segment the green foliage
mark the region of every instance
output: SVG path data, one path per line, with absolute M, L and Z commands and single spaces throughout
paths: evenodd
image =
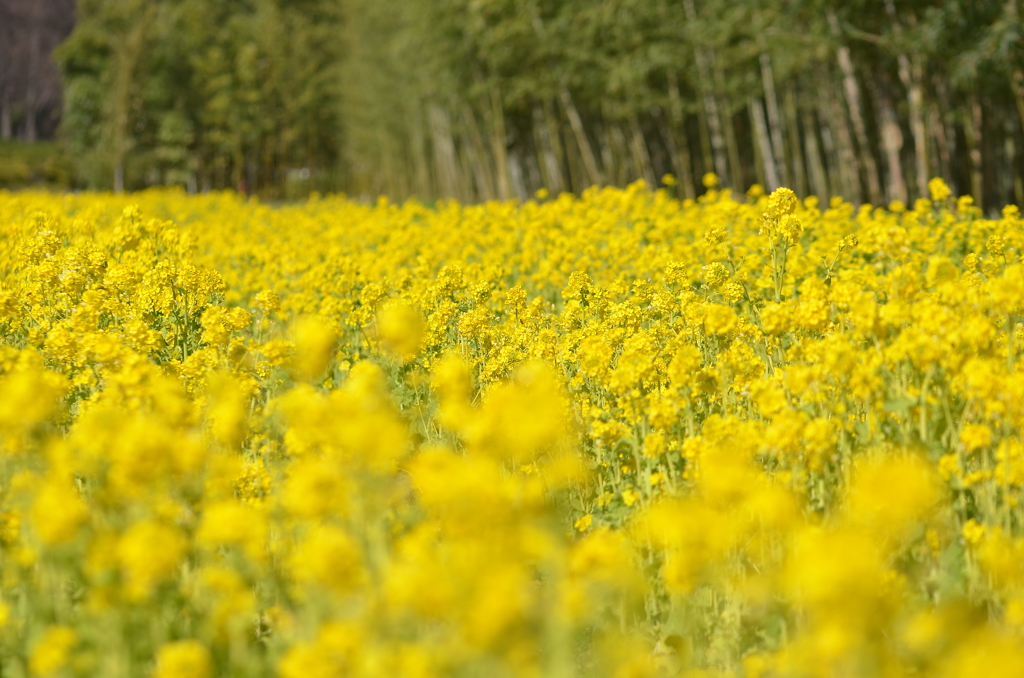
M 56 55 L 64 75 L 67 93 L 64 131 L 77 156 L 94 169 L 92 181 L 101 186 L 117 185 L 118 166 L 124 173 L 124 186 L 132 189 L 151 184 L 183 184 L 195 188 L 237 187 L 243 183 L 272 192 L 281 188 L 288 168 L 304 167 L 316 172 L 334 168 L 338 147 L 338 46 L 339 7 L 329 0 L 283 2 L 276 0 L 209 2 L 198 0 L 162 0 L 155 2 L 98 0 L 82 3 L 77 28 Z
M 676 175 L 681 197 L 693 197 L 703 190 L 701 176 L 714 171 L 721 185 L 740 191 L 757 182 L 771 189 L 783 183 L 823 199 L 837 194 L 878 203 L 926 197 L 927 179 L 940 175 L 959 193 L 972 192 L 982 205 L 1024 201 L 1024 37 L 1018 0 L 785 0 L 486 0 L 301 0 L 224 0 L 86 0 L 79 7 L 79 24 L 58 55 L 66 83 L 65 134 L 95 185 L 112 185 L 122 167 L 126 188 L 170 182 L 197 189 L 247 186 L 278 199 L 316 190 L 343 190 L 361 196 L 482 199 L 531 196 L 537 189 L 582 191 L 592 184 L 619 184 Z

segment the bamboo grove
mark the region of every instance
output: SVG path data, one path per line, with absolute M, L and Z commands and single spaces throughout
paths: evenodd
M 668 172 L 678 178 L 678 196 L 691 198 L 703 191 L 702 176 L 713 171 L 728 188 L 791 186 L 799 195 L 835 196 L 878 204 L 927 197 L 926 181 L 936 175 L 986 208 L 1024 200 L 1024 55 L 1019 0 L 789 0 L 778 2 L 727 0 L 573 0 L 401 2 L 397 0 L 235 0 L 214 4 L 188 0 L 81 1 L 77 30 L 59 52 L 67 89 L 65 132 L 98 186 L 137 187 L 175 182 L 197 189 L 242 185 L 275 196 L 290 190 L 343 190 L 353 195 L 480 200 L 530 196 L 537 190 L 579 192 L 591 185 L 621 185 L 642 178 L 651 186 Z

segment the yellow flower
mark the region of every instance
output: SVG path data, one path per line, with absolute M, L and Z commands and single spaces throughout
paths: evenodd
M 408 304 L 402 303 L 390 303 L 382 306 L 378 313 L 377 324 L 378 332 L 384 345 L 398 357 L 403 359 L 409 356 L 413 356 L 419 352 L 424 335 L 425 328 L 422 316 L 418 310 Z
M 207 647 L 197 640 L 190 639 L 165 644 L 160 647 L 156 656 L 156 668 L 153 674 L 154 678 L 210 678 L 214 671 L 213 663 L 210 652 Z
M 706 332 L 710 334 L 721 335 L 725 335 L 734 331 L 737 326 L 737 318 L 735 312 L 729 307 L 717 304 L 711 304 L 707 306 L 704 322 L 704 327 Z
M 337 341 L 337 335 L 333 328 L 323 319 L 314 317 L 304 317 L 294 323 L 291 330 L 294 338 L 295 352 L 292 359 L 292 366 L 298 377 L 308 380 L 314 379 L 322 375 L 334 354 Z
M 934 177 L 929 181 L 928 186 L 929 192 L 932 200 L 938 202 L 944 201 L 951 196 L 951 191 L 942 179 L 938 177 Z
M 37 491 L 30 513 L 36 533 L 44 544 L 53 545 L 65 543 L 73 539 L 82 525 L 88 520 L 89 514 L 87 507 L 72 486 L 70 480 L 51 478 L 44 481 L 42 485 Z
M 978 523 L 973 517 L 964 523 L 962 530 L 962 535 L 967 544 L 974 546 L 980 543 L 986 533 L 986 527 Z
M 147 597 L 156 585 L 172 577 L 179 568 L 186 549 L 186 541 L 178 530 L 152 521 L 141 521 L 132 524 L 119 540 L 116 551 L 118 560 L 124 573 L 126 589 L 130 598 L 137 599 Z
M 61 669 L 68 663 L 71 653 L 79 641 L 78 635 L 72 627 L 60 625 L 54 625 L 46 628 L 40 638 L 33 644 L 29 657 L 29 673 L 34 676 L 47 676 L 55 673 Z
M 991 445 L 993 435 L 991 430 L 986 424 L 978 424 L 970 423 L 963 426 L 959 438 L 965 449 L 969 452 L 973 452 Z

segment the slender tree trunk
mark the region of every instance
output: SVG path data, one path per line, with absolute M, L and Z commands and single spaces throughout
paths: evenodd
M 734 115 L 730 114 L 724 115 L 724 133 L 729 161 L 730 168 L 730 181 L 731 185 L 735 190 L 740 191 L 745 190 L 742 172 L 744 165 L 740 159 L 739 144 L 736 132 Z
M 704 86 L 705 92 L 703 99 L 711 145 L 715 171 L 721 181 L 727 181 L 729 177 L 729 170 L 721 115 L 717 101 L 708 87 Z M 705 66 L 702 70 L 701 78 L 704 82 L 709 75 Z
M 1024 129 L 1024 70 L 1016 69 L 1012 77 L 1011 82 L 1012 90 L 1014 94 L 1016 106 L 1022 127 Z
M 922 84 L 923 72 L 918 61 L 909 63 L 910 84 L 908 94 L 909 113 L 912 133 L 914 141 L 917 197 L 928 197 L 929 166 L 927 127 L 925 119 L 924 89 Z
M 698 131 L 701 149 L 702 172 L 716 172 L 715 161 L 715 156 L 712 149 L 711 138 L 711 134 L 708 115 L 704 104 L 705 102 L 703 98 L 697 98 L 698 114 Z
M 552 132 L 546 122 L 543 107 L 535 102 L 532 107 L 533 126 L 538 155 L 538 162 L 545 188 L 553 194 L 557 194 L 563 190 L 563 183 L 561 173 L 561 165 L 554 149 L 556 143 L 552 138 Z
M 685 199 L 692 199 L 696 197 L 695 186 L 692 169 L 692 162 L 685 123 L 686 121 L 679 89 L 677 72 L 670 70 L 668 79 L 669 89 L 670 114 L 671 119 L 666 137 L 674 146 L 671 150 L 673 158 L 673 166 L 677 174 L 678 184 L 681 190 L 681 196 Z
M 440 190 L 442 197 L 457 198 L 461 192 L 459 188 L 459 176 L 458 161 L 455 146 L 447 113 L 438 104 L 430 104 L 429 111 L 434 151 Z
M 827 200 L 829 196 L 827 179 L 821 156 L 815 124 L 810 112 L 806 108 L 802 110 L 802 118 L 803 136 L 806 142 L 807 162 L 809 170 L 811 190 L 823 202 Z
M 914 141 L 915 161 L 915 184 L 918 197 L 926 197 L 928 193 L 928 143 L 926 132 L 924 105 L 924 96 L 922 83 L 923 73 L 918 63 L 902 51 L 897 54 L 898 74 L 907 94 L 911 132 Z M 890 19 L 893 31 L 897 38 L 902 37 L 902 26 L 899 21 L 894 0 L 885 0 L 886 9 Z M 909 16 L 912 24 L 914 20 L 912 12 Z
M 11 107 L 9 101 L 6 90 L 0 99 L 0 140 L 7 141 L 11 139 L 12 133 Z
M 983 136 L 982 128 L 983 124 L 982 109 L 976 93 L 971 98 L 969 111 L 964 120 L 965 139 L 967 143 L 970 162 L 970 175 L 971 193 L 977 206 L 982 206 L 984 201 L 983 194 L 984 189 L 982 160 Z
M 793 188 L 799 195 L 807 195 L 808 191 L 806 172 L 800 135 L 800 129 L 797 104 L 793 86 L 790 82 L 785 88 L 785 93 L 784 97 L 786 121 L 785 131 L 788 132 L 788 148 L 790 152 L 790 163 L 792 168 Z
M 929 108 L 929 120 L 932 131 L 932 136 L 935 140 L 937 151 L 936 157 L 933 161 L 931 175 L 943 177 L 948 182 L 952 183 L 951 172 L 951 160 L 950 149 L 946 134 L 946 130 L 941 118 L 941 114 L 938 105 L 933 103 Z
M 570 190 L 579 195 L 588 185 L 585 171 L 582 166 L 583 165 L 581 155 L 576 144 L 566 144 L 566 163 L 568 167 L 568 172 L 570 184 Z
M 729 176 L 729 171 L 727 157 L 726 142 L 723 136 L 723 124 L 718 103 L 714 95 L 713 88 L 714 79 L 712 73 L 711 56 L 697 45 L 695 49 L 695 58 L 698 68 L 699 86 L 702 96 L 703 107 L 708 127 L 714 170 L 721 181 L 726 181 Z M 684 7 L 688 21 L 694 23 L 698 20 L 693 0 L 685 0 Z
M 507 135 L 501 95 L 496 85 L 490 88 L 491 106 L 491 113 L 493 121 L 492 130 L 492 145 L 496 169 L 497 192 L 499 199 L 506 200 L 510 198 L 512 194 L 509 175 L 509 161 L 507 151 Z
M 862 163 L 867 182 L 869 201 L 876 204 L 883 200 L 877 167 L 872 153 L 866 126 L 862 111 L 860 87 L 857 81 L 854 67 L 848 46 L 841 44 L 837 50 L 837 58 L 843 77 L 843 85 L 853 129 L 861 155 Z M 835 13 L 830 10 L 828 17 L 833 34 L 837 39 L 841 39 L 841 30 Z
M 822 151 L 827 169 L 828 187 L 829 195 L 849 196 L 845 191 L 845 178 L 840 171 L 839 153 L 830 128 L 827 121 L 828 112 L 827 108 L 821 107 L 815 110 L 822 143 Z
M 1012 115 L 1004 118 L 1004 153 L 1009 171 L 1000 173 L 1005 185 L 1004 190 L 1005 197 L 999 201 L 1005 203 L 1024 204 L 1024 179 L 1016 169 L 1018 164 L 1018 148 L 1016 131 Z
M 31 23 L 29 42 L 29 66 L 25 99 L 26 108 L 25 115 L 25 140 L 30 143 L 37 141 L 37 131 L 36 122 L 39 94 L 37 90 L 39 78 L 40 62 L 42 58 L 41 49 L 41 25 L 40 8 L 41 2 L 30 2 L 30 8 L 29 19 Z
M 603 164 L 607 169 L 607 180 L 614 185 L 625 185 L 630 179 L 624 158 L 628 153 L 626 138 L 619 123 L 610 122 L 605 124 L 599 137 L 602 141 L 601 154 Z
M 906 204 L 907 200 L 907 190 L 903 173 L 900 154 L 904 143 L 903 137 L 891 99 L 885 89 L 885 83 L 881 83 L 876 98 L 883 146 L 886 156 L 889 182 L 887 194 L 890 201 L 898 200 Z
M 631 132 L 630 147 L 635 162 L 639 168 L 640 174 L 644 179 L 649 187 L 653 189 L 657 186 L 657 181 L 647 144 L 642 128 L 637 117 L 635 115 L 630 119 Z
M 478 165 L 479 159 L 475 157 L 473 146 L 465 130 L 459 130 L 456 147 L 458 152 L 460 184 L 461 192 L 457 197 L 460 202 L 466 203 L 481 200 L 483 188 L 478 184 L 479 176 Z
M 521 200 L 526 200 L 529 196 L 525 182 L 523 168 L 518 153 L 514 152 L 508 155 L 508 167 L 509 179 L 513 193 L 513 197 L 517 197 Z
M 831 96 L 819 88 L 819 95 L 822 104 L 820 121 L 824 129 L 831 131 L 833 123 L 835 131 L 835 160 L 832 166 L 832 174 L 838 178 L 838 193 L 848 200 L 861 201 L 864 197 L 860 180 L 860 165 L 853 143 L 852 135 L 846 112 L 834 90 Z
M 743 165 L 740 156 L 738 139 L 736 134 L 735 119 L 731 112 L 723 110 L 722 115 L 723 130 L 726 146 L 730 176 L 730 184 L 733 189 L 739 191 L 744 189 L 742 175 Z M 725 90 L 721 71 L 715 61 L 713 52 L 708 53 L 716 87 L 720 92 Z
M 414 108 L 408 117 L 411 134 L 411 149 L 415 178 L 415 185 L 414 192 L 421 198 L 425 198 L 434 194 L 436 188 L 432 185 L 425 137 L 422 124 L 422 105 L 418 101 L 414 103 Z
M 933 79 L 933 88 L 938 101 L 935 113 L 936 133 L 939 142 L 940 153 L 944 153 L 945 173 L 943 175 L 954 192 L 960 193 L 964 190 L 958 167 L 966 164 L 959 158 L 958 141 L 955 122 L 952 116 L 944 112 L 951 112 L 955 110 L 951 99 L 946 80 L 936 73 Z
M 470 159 L 473 169 L 479 197 L 485 201 L 493 200 L 495 193 L 495 186 L 489 163 L 488 156 L 477 124 L 476 117 L 471 108 L 468 104 L 463 104 L 463 111 L 464 124 L 470 137 L 471 155 Z
M 589 177 L 589 183 L 599 185 L 604 183 L 593 149 L 588 138 L 580 116 L 568 88 L 562 88 L 560 96 L 563 105 L 580 152 L 585 170 Z
M 780 114 L 774 78 L 769 54 L 763 51 L 759 58 L 760 70 L 765 94 L 768 128 L 770 132 L 774 163 L 777 169 L 779 185 L 789 185 L 789 177 L 784 144 L 784 133 L 782 119 Z
M 768 134 L 767 127 L 762 118 L 759 124 L 755 119 L 762 116 L 755 108 L 757 102 L 751 98 L 748 102 L 748 114 L 754 139 L 752 146 L 754 158 L 755 182 L 762 187 L 770 187 L 765 168 L 765 158 L 764 154 L 766 150 L 770 150 L 770 140 L 769 143 L 769 149 L 765 149 L 763 145 L 763 140 Z M 774 166 L 774 160 L 768 161 Z
M 759 179 L 766 189 L 771 191 L 781 186 L 780 180 L 770 138 L 769 125 L 766 121 L 764 110 L 758 100 L 752 99 L 748 103 L 749 110 L 756 143 L 755 147 L 762 166 Z
M 558 122 L 555 102 L 551 99 L 545 99 L 543 103 L 544 126 L 551 144 L 551 148 L 555 159 L 555 165 L 559 179 L 558 191 L 570 189 L 570 178 L 565 176 L 566 158 L 565 147 L 561 135 L 561 126 Z
M 379 154 L 379 161 L 380 171 L 378 176 L 379 186 L 373 193 L 377 195 L 386 195 L 394 197 L 396 188 L 396 177 L 392 146 L 394 138 L 381 126 L 377 131 Z
M 1019 68 L 1014 70 L 1011 80 L 1011 89 L 1013 92 L 1022 132 L 1024 129 L 1024 69 Z
M 238 191 L 242 186 L 244 179 L 244 151 L 239 143 L 232 151 L 232 190 Z

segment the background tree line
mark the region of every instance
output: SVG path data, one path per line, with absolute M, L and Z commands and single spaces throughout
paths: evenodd
M 553 192 L 676 175 L 680 197 L 697 196 L 708 171 L 731 188 L 791 186 L 801 195 L 842 196 L 878 204 L 926 196 L 928 178 L 938 176 L 987 205 L 1024 201 L 1024 34 L 1018 0 L 434 0 L 220 0 L 79 0 L 77 27 L 56 53 L 65 83 L 64 136 L 96 185 L 133 188 L 156 183 L 183 183 L 194 189 L 244 186 L 273 196 L 298 189 L 343 190 L 355 195 L 453 197 L 467 201 L 530 195 L 541 187 Z

